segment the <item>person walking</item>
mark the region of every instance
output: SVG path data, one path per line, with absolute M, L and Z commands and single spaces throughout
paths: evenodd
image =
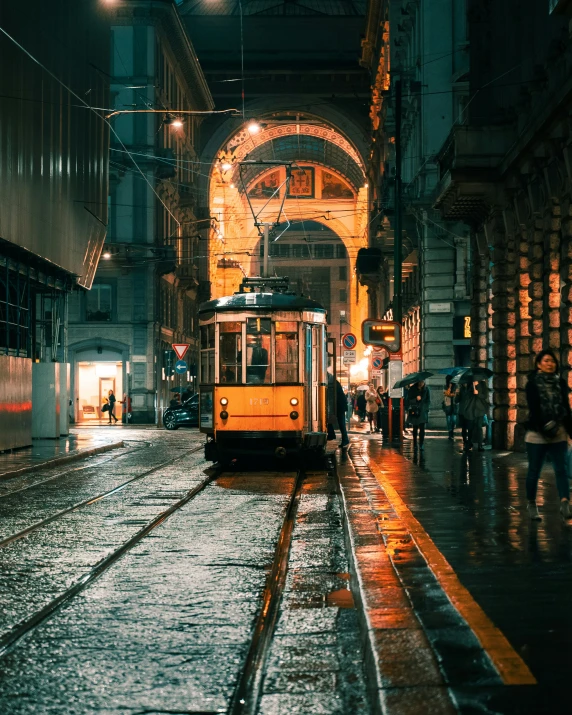
M 484 451 L 483 440 L 483 434 L 484 418 L 488 414 L 489 404 L 489 390 L 485 381 L 475 381 L 470 384 L 468 389 L 469 395 L 467 403 L 465 407 L 465 414 L 472 425 L 472 429 L 468 434 L 468 439 L 471 446 L 476 440 L 479 451 Z
M 387 412 L 388 392 L 386 392 L 384 388 L 381 384 L 377 389 L 377 393 L 379 400 L 378 406 L 377 421 L 377 431 L 381 433 L 384 429 L 384 426 L 387 421 Z
M 108 407 L 109 424 L 112 424 L 112 417 L 114 421 L 114 424 L 118 422 L 118 420 L 114 414 L 116 399 L 115 395 L 113 390 L 109 390 L 108 395 L 108 399 L 109 409 Z
M 361 422 L 365 421 L 366 413 L 367 401 L 365 395 L 365 391 L 361 390 L 358 394 L 356 400 L 356 410 Z
M 526 396 L 529 412 L 526 428 L 525 440 L 529 464 L 526 481 L 527 507 L 531 520 L 540 521 L 541 517 L 536 504 L 537 489 L 541 471 L 545 458 L 549 455 L 555 471 L 557 489 L 560 499 L 560 513 L 564 519 L 572 518 L 569 500 L 569 486 L 567 468 L 567 438 L 572 435 L 572 418 L 569 397 L 570 391 L 565 381 L 560 377 L 558 361 L 552 350 L 543 350 L 535 357 L 535 370 L 529 375 L 526 387 Z
M 443 411 L 445 413 L 449 440 L 454 440 L 455 418 L 455 406 L 456 386 L 452 382 L 452 376 L 447 374 L 445 386 L 443 393 Z
M 420 381 L 410 386 L 407 395 L 407 421 L 412 426 L 413 432 L 413 445 L 414 451 L 417 450 L 417 443 L 419 438 L 419 448 L 422 452 L 424 448 L 425 430 L 428 419 L 430 403 L 430 392 L 424 381 Z
M 467 410 L 471 398 L 472 390 L 472 384 L 462 383 L 456 393 L 455 398 L 455 402 L 458 407 L 459 424 L 461 428 L 464 452 L 472 450 L 472 435 L 474 426 L 467 414 Z
M 347 448 L 349 444 L 349 440 L 346 423 L 347 409 L 347 397 L 340 382 L 336 378 L 336 415 L 341 435 L 341 440 L 340 447 L 343 449 Z
M 376 391 L 372 385 L 369 385 L 368 389 L 365 394 L 366 404 L 366 411 L 371 434 L 377 430 L 377 414 L 379 409 L 378 400 L 379 399 Z

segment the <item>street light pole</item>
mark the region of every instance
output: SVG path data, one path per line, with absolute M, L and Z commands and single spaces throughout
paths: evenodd
M 402 199 L 401 195 L 402 187 L 402 150 L 401 141 L 402 107 L 402 84 L 401 79 L 397 79 L 395 85 L 395 118 L 396 122 L 395 141 L 396 170 L 395 177 L 395 213 L 394 236 L 394 284 L 393 307 L 393 320 L 401 325 L 402 317 Z

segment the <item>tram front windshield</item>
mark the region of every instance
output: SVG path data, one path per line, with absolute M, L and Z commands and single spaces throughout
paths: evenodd
M 270 367 L 271 353 L 271 320 L 263 318 L 248 318 L 246 329 L 246 384 L 267 384 L 271 382 L 271 371 Z
M 247 318 L 246 323 L 238 321 L 219 322 L 219 384 L 271 384 L 273 372 L 276 384 L 299 383 L 299 352 L 298 323 L 294 321 L 276 321 L 272 331 L 272 322 L 270 318 Z M 207 356 L 210 344 L 205 330 L 202 336 L 202 363 L 205 368 L 202 372 L 203 383 L 207 373 L 211 373 Z

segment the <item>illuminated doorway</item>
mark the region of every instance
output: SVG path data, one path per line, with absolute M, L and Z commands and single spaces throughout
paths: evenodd
M 108 416 L 106 412 L 102 412 L 102 407 L 110 389 L 114 391 L 117 400 L 114 414 L 120 422 L 122 415 L 122 405 L 118 403 L 122 399 L 123 391 L 123 377 L 122 362 L 78 362 L 78 408 L 76 418 L 78 422 L 84 422 L 101 423 L 108 422 Z

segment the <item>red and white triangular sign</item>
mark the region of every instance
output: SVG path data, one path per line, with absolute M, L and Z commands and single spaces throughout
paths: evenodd
M 175 352 L 177 356 L 177 357 L 180 361 L 186 353 L 189 347 L 189 344 L 172 344 L 172 348 Z

